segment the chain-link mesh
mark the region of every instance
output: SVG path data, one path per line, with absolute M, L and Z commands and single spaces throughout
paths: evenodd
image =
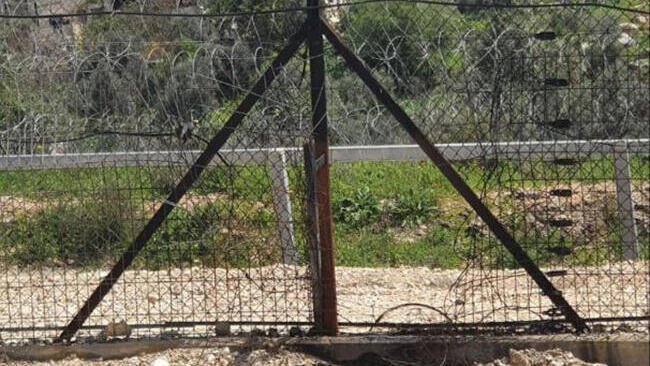
M 649 246 L 649 123 L 648 3 L 626 2 L 633 11 L 567 4 L 546 8 L 526 7 L 531 3 L 505 2 L 442 5 L 423 2 L 366 2 L 330 11 L 330 23 L 426 135 L 440 148 L 582 318 L 647 317 L 650 307 L 648 273 Z M 347 167 L 336 171 L 342 181 L 352 173 L 358 185 L 337 202 L 339 255 L 346 261 L 358 260 L 348 246 L 361 245 L 374 252 L 367 257 L 381 264 L 431 266 L 416 273 L 376 270 L 375 297 L 350 305 L 357 297 L 339 299 L 340 313 L 348 319 L 389 322 L 466 323 L 513 322 L 562 319 L 562 315 L 478 217 L 434 168 L 402 162 L 389 165 Z M 338 57 L 331 55 L 332 65 L 329 76 L 332 128 L 335 144 L 398 144 L 410 141 L 394 119 Z M 356 176 L 355 169 L 367 172 L 369 178 Z
M 650 128 L 650 19 L 648 2 L 630 0 L 616 8 L 590 5 L 504 2 L 358 1 L 328 1 L 322 15 L 480 196 L 583 319 L 593 320 L 636 320 L 650 316 Z M 6 1 L 1 1 L 0 40 L 0 330 L 2 340 L 56 338 L 130 244 L 279 52 L 306 19 L 303 1 L 114 1 Z M 285 329 L 314 322 L 310 244 L 314 241 L 303 152 L 312 135 L 308 53 L 302 46 L 193 186 L 89 318 L 79 336 L 112 337 L 125 325 L 134 336 L 204 335 L 263 327 Z M 325 41 L 329 130 L 332 153 L 332 202 L 335 226 L 338 313 L 341 324 L 490 324 L 563 319 L 560 312 L 442 176 L 415 147 L 382 145 L 412 143 L 407 134 Z M 80 16 L 32 17 L 81 12 Z
M 2 21 L 2 59 L 2 219 L 0 321 L 3 339 L 56 337 L 153 215 L 210 140 L 217 133 L 284 44 L 299 29 L 305 17 L 301 12 L 276 15 L 250 15 L 206 18 L 97 16 Z M 307 265 L 304 229 L 305 176 L 300 151 L 312 132 L 304 46 L 283 70 L 203 174 L 84 324 L 94 336 L 111 335 L 107 325 L 129 324 L 134 336 L 165 334 L 214 334 L 215 321 L 231 325 L 232 331 L 268 324 L 281 328 L 312 321 L 311 276 Z M 216 2 L 206 9 L 194 4 L 178 7 L 161 2 L 142 8 L 135 2 L 126 2 L 124 10 L 184 13 L 227 12 Z M 102 10 L 82 3 L 38 1 L 40 14 Z M 21 13 L 19 4 L 8 4 L 15 14 Z

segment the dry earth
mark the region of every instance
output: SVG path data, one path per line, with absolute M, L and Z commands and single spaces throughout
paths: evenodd
M 278 350 L 270 350 L 260 349 L 243 352 L 239 352 L 225 348 L 208 348 L 204 349 L 172 349 L 159 353 L 145 354 L 120 360 L 94 361 L 83 360 L 72 358 L 58 361 L 36 362 L 28 362 L 6 361 L 6 363 L 15 366 L 43 366 L 47 365 L 66 366 L 94 365 L 103 366 L 189 366 L 193 365 L 212 366 L 330 366 L 330 363 L 311 356 L 282 349 Z
M 604 182 L 589 184 L 574 182 L 569 184 L 563 183 L 543 187 L 512 190 L 491 191 L 486 194 L 488 202 L 494 203 L 496 215 L 512 221 L 514 215 L 524 215 L 527 231 L 534 231 L 543 232 L 553 227 L 552 222 L 569 220 L 571 226 L 554 228 L 564 235 L 571 238 L 574 245 L 593 245 L 607 238 L 608 231 L 618 230 L 613 224 L 618 223 L 618 210 L 616 194 L 616 185 L 612 182 Z M 640 237 L 647 237 L 650 227 L 650 184 L 643 182 L 633 182 L 632 191 L 632 203 L 634 210 L 634 217 Z M 470 225 L 484 235 L 488 233 L 488 229 L 482 221 L 477 219 Z M 458 207 L 469 207 L 464 204 L 459 206 L 457 200 L 451 200 L 445 204 L 450 211 L 458 210 Z M 569 196 L 563 196 L 562 192 L 569 193 Z
M 265 321 L 310 321 L 311 306 L 309 273 L 305 267 L 280 265 L 244 270 L 196 267 L 158 271 L 127 271 L 88 320 L 87 324 L 103 326 L 111 322 L 125 321 L 129 324 L 158 324 L 183 321 Z M 544 313 L 553 307 L 523 270 L 442 270 L 426 268 L 352 268 L 338 267 L 337 272 L 338 307 L 341 321 L 372 322 L 383 314 L 382 322 L 468 322 L 516 320 L 533 320 L 548 318 Z M 108 270 L 78 271 L 69 269 L 1 267 L 0 272 L 0 327 L 65 326 L 105 274 Z M 648 261 L 608 264 L 604 267 L 573 267 L 564 276 L 550 278 L 568 300 L 584 317 L 647 315 L 650 307 L 649 292 Z M 16 338 L 56 337 L 58 331 L 0 332 L 1 341 L 10 342 Z M 195 334 L 210 334 L 215 328 L 179 328 L 171 324 L 164 332 L 189 332 Z M 133 335 L 157 335 L 163 330 L 136 329 Z M 426 304 L 398 307 L 406 303 Z
M 510 349 L 508 357 L 485 364 L 478 364 L 475 366 L 607 366 L 599 363 L 590 363 L 582 361 L 569 352 L 557 349 L 541 352 L 533 349 L 521 350 Z
M 66 366 L 92 365 L 111 366 L 123 365 L 128 366 L 167 366 L 182 365 L 231 366 L 329 366 L 333 364 L 309 355 L 289 351 L 284 349 L 272 350 L 260 349 L 243 352 L 234 351 L 227 348 L 207 348 L 205 349 L 174 349 L 159 353 L 145 354 L 120 360 L 100 361 L 90 361 L 73 358 L 58 361 L 38 362 L 29 362 L 5 361 L 14 366 L 43 366 L 47 365 Z M 532 349 L 520 350 L 510 349 L 508 357 L 487 363 L 476 364 L 472 366 L 607 366 L 603 364 L 585 362 L 577 358 L 573 354 L 558 349 L 540 352 Z M 400 365 L 405 363 L 400 361 Z

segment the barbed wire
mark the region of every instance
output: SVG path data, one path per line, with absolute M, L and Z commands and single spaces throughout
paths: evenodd
M 246 17 L 260 15 L 268 15 L 288 13 L 304 12 L 315 9 L 327 9 L 349 7 L 377 3 L 406 3 L 456 7 L 460 5 L 466 8 L 499 9 L 534 9 L 557 8 L 583 8 L 587 7 L 608 9 L 644 15 L 650 15 L 650 11 L 609 4 L 594 2 L 557 3 L 537 4 L 530 3 L 526 4 L 478 4 L 425 0 L 359 0 L 359 1 L 330 4 L 324 4 L 316 7 L 308 6 L 261 10 L 217 13 L 217 14 L 204 13 L 200 14 L 153 12 L 107 11 L 64 13 L 32 15 L 28 14 L 0 14 L 0 19 L 42 19 L 97 16 L 123 16 L 177 18 L 210 18 L 233 17 Z

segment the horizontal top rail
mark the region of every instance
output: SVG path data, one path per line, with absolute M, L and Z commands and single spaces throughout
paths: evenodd
M 480 158 L 520 159 L 535 157 L 546 160 L 567 157 L 577 158 L 590 156 L 594 154 L 611 153 L 616 146 L 626 145 L 629 153 L 650 155 L 650 139 L 630 139 L 626 140 L 578 140 L 481 143 L 453 143 L 435 145 L 449 161 L 462 161 Z M 180 150 L 178 151 L 149 151 L 59 154 L 11 155 L 0 156 L 0 170 L 35 169 L 57 169 L 87 167 L 120 166 L 163 166 L 171 164 L 191 164 L 201 151 L 191 150 Z M 417 145 L 371 145 L 367 146 L 336 146 L 330 148 L 330 162 L 387 161 L 428 161 L 427 157 Z M 269 148 L 267 149 L 241 149 L 221 150 L 220 153 L 227 162 L 234 164 L 262 164 L 268 162 L 272 155 L 282 151 L 287 154 L 288 161 L 300 161 L 301 148 Z M 221 159 L 214 159 L 212 164 L 222 164 Z

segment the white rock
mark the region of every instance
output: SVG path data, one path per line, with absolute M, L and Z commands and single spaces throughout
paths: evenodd
M 155 359 L 150 365 L 151 366 L 169 366 L 169 362 L 164 358 L 157 358 L 159 359 Z
M 629 35 L 626 33 L 621 33 L 617 41 L 622 45 L 625 46 L 631 46 L 631 45 L 635 44 L 635 40 Z
M 622 30 L 629 31 L 634 31 L 639 29 L 639 26 L 636 24 L 629 22 L 623 22 L 625 23 L 620 23 L 619 26 Z

